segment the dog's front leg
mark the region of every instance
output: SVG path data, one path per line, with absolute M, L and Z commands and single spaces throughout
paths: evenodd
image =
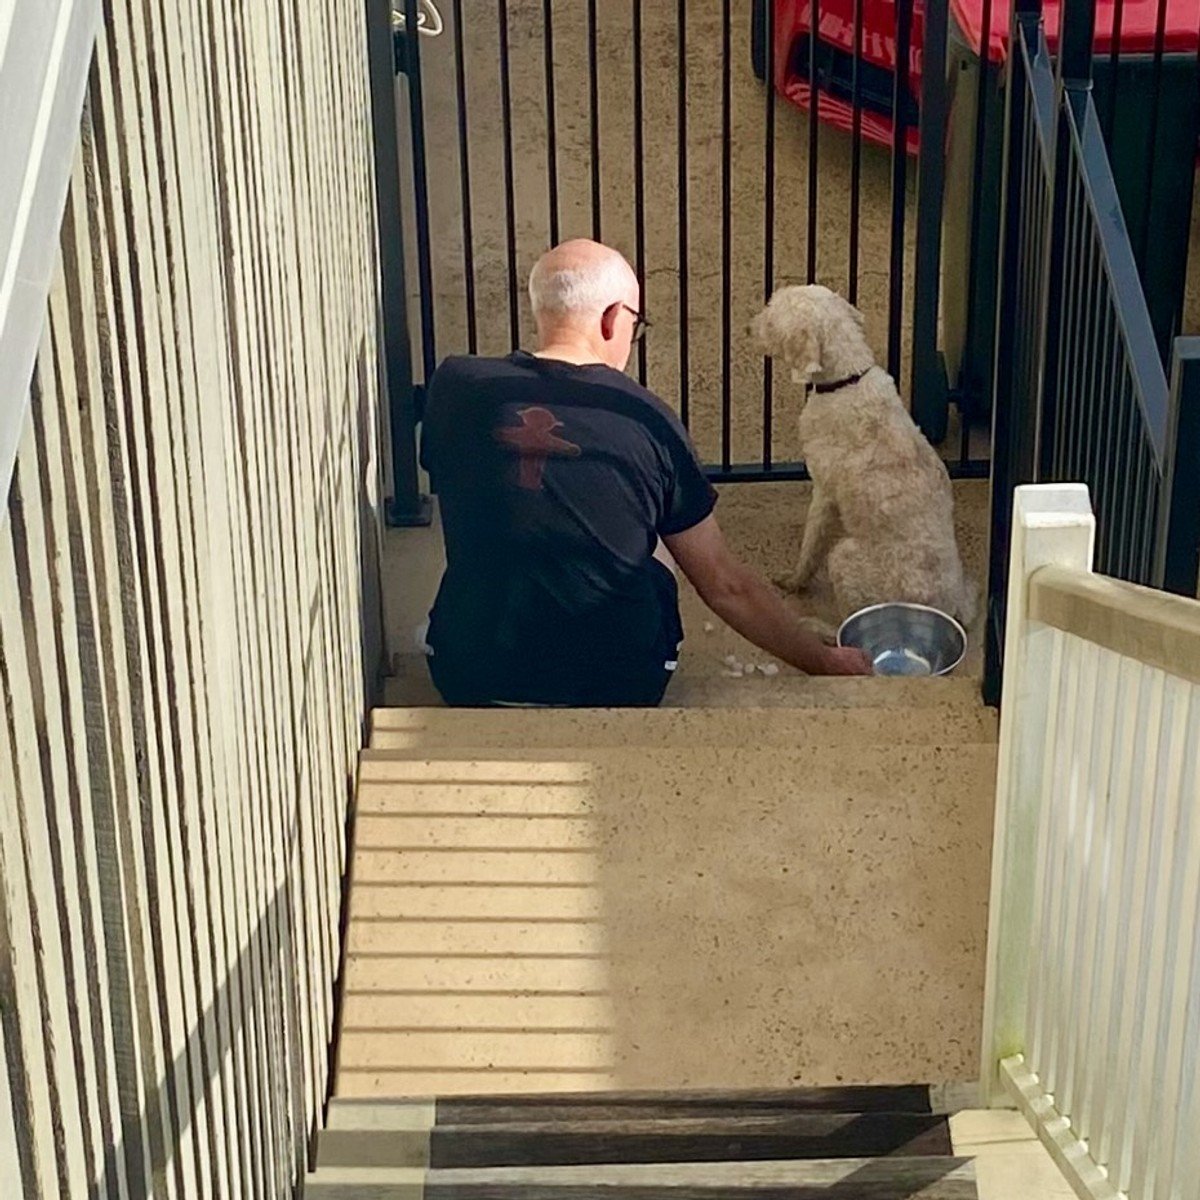
M 836 508 L 823 491 L 814 484 L 813 496 L 805 526 L 799 556 L 793 571 L 777 579 L 777 583 L 786 591 L 799 592 L 806 588 L 828 553 L 836 527 Z

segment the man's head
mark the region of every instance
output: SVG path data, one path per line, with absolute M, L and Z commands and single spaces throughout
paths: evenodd
M 640 290 L 636 274 L 620 253 L 595 241 L 579 239 L 565 242 L 544 254 L 530 275 L 529 292 L 542 348 L 572 346 L 621 371 L 628 363 L 640 313 Z

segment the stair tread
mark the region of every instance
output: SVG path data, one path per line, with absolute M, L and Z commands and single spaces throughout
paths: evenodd
M 856 1200 L 910 1200 L 919 1194 L 923 1200 L 975 1200 L 975 1166 L 972 1160 L 945 1156 L 894 1156 L 886 1158 L 857 1158 L 681 1163 L 607 1164 L 436 1169 L 429 1171 L 360 1167 L 323 1167 L 309 1177 L 306 1195 L 373 1200 L 423 1194 L 404 1190 L 389 1193 L 381 1189 L 419 1187 L 422 1178 L 426 1200 L 608 1200 L 713 1200 L 744 1195 L 762 1200 L 816 1200 L 820 1197 L 843 1194 Z M 350 1192 L 352 1187 L 380 1189 Z M 329 1191 L 308 1191 L 316 1185 Z M 344 1193 L 331 1190 L 335 1186 L 347 1189 Z
M 910 1085 L 868 1084 L 824 1087 L 796 1087 L 764 1089 L 603 1090 L 548 1096 L 542 1092 L 506 1095 L 479 1094 L 420 1100 L 376 1098 L 366 1099 L 332 1099 L 329 1116 L 349 1128 L 355 1120 L 379 1121 L 384 1113 L 394 1115 L 390 1128 L 427 1128 L 431 1123 L 457 1125 L 502 1123 L 515 1118 L 542 1121 L 561 1118 L 573 1121 L 642 1112 L 659 1116 L 708 1114 L 753 1115 L 758 1112 L 882 1112 L 948 1115 L 958 1107 L 952 1103 L 964 1089 L 963 1085 Z
M 714 710 L 844 707 L 928 707 L 951 703 L 970 707 L 980 703 L 980 681 L 968 673 L 933 679 L 816 677 L 785 671 L 776 676 L 732 679 L 709 667 L 692 671 L 684 667 L 669 688 L 662 707 L 651 710 L 542 710 L 538 712 L 622 711 L 642 713 L 663 713 Z M 446 708 L 428 676 L 424 658 L 404 655 L 396 674 L 384 681 L 383 696 L 385 707 L 437 713 L 513 712 L 522 710 L 467 710 Z
M 543 753 L 558 746 L 592 749 L 704 744 L 792 746 L 805 737 L 858 744 L 871 739 L 954 745 L 965 742 L 997 740 L 997 714 L 981 705 L 948 704 L 923 708 L 916 720 L 912 709 L 855 707 L 793 709 L 665 710 L 540 710 L 536 713 L 496 710 L 375 710 L 369 749 L 418 757 L 423 751 L 458 758 L 482 754 L 505 755 Z

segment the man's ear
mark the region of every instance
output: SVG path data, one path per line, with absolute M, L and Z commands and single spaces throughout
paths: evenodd
M 601 333 L 605 341 L 610 341 L 614 339 L 616 322 L 621 308 L 620 303 L 614 303 L 606 308 L 601 315 Z

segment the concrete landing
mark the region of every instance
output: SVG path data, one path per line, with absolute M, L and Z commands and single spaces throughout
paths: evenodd
M 771 661 L 710 613 L 686 580 L 681 580 L 681 607 L 686 635 L 679 671 L 667 694 L 668 707 L 765 707 L 796 704 L 802 675 L 781 665 L 779 676 L 768 677 L 756 671 L 733 678 L 726 660 L 732 656 L 740 665 L 765 665 Z M 425 530 L 389 530 L 385 548 L 385 612 L 392 673 L 384 698 L 386 704 L 400 706 L 438 706 L 442 703 L 428 676 L 424 659 L 416 650 L 415 633 L 426 621 L 444 565 L 440 531 L 436 527 Z M 791 568 L 799 547 L 812 486 L 800 483 L 730 485 L 723 488 L 717 513 L 729 541 L 746 561 L 770 578 Z M 970 575 L 982 585 L 986 575 L 988 488 L 985 482 L 955 483 L 956 519 L 960 549 Z M 798 614 L 836 623 L 838 615 L 826 582 L 818 578 L 811 593 L 788 599 Z M 982 619 L 969 632 L 969 652 L 958 678 L 978 679 L 982 671 Z

